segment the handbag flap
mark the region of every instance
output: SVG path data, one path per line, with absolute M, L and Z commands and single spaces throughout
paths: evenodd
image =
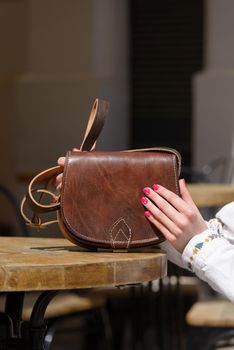
M 94 151 L 90 152 L 68 152 L 64 171 L 60 212 L 63 224 L 71 240 L 77 241 L 81 244 L 117 249 L 127 249 L 131 247 L 146 246 L 159 243 L 164 240 L 163 236 L 144 216 L 145 209 L 141 203 L 144 187 L 152 187 L 153 183 L 158 183 L 178 194 L 178 160 L 176 155 L 171 151 L 145 152 L 101 152 Z

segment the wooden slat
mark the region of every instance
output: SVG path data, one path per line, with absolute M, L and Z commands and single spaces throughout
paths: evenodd
M 195 203 L 199 208 L 203 208 L 216 207 L 222 206 L 234 200 L 234 185 L 230 184 L 215 184 L 203 183 L 205 184 L 199 183 L 191 183 L 193 184 L 188 184 L 188 189 Z
M 234 327 L 234 303 L 227 301 L 206 301 L 204 302 L 199 302 L 195 303 L 189 311 L 186 316 L 186 321 L 190 326 L 209 327 Z

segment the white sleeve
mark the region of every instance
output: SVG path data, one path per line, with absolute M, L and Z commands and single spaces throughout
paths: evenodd
M 168 241 L 165 241 L 159 245 L 161 249 L 167 253 L 167 256 L 168 260 L 182 268 L 186 269 L 191 270 L 187 262 L 182 258 L 182 254 L 177 251 Z M 207 225 L 208 227 L 208 223 L 207 221 Z
M 234 202 L 231 202 L 223 207 L 216 215 L 216 216 L 222 224 L 223 225 L 223 229 L 222 232 L 224 236 L 230 243 L 234 244 Z
M 208 283 L 213 289 L 222 294 L 234 302 L 234 202 L 232 202 L 223 207 L 217 214 L 215 219 L 210 220 L 208 224 L 208 229 L 192 238 L 185 248 L 182 255 L 167 241 L 160 244 L 160 247 L 168 254 L 168 259 L 182 268 L 186 268 L 193 272 L 201 279 Z
M 188 269 L 187 265 L 183 260 L 181 254 L 167 241 L 165 241 L 159 245 L 161 249 L 167 253 L 167 258 L 173 263 L 181 267 L 182 268 Z
M 194 236 L 186 246 L 182 255 L 182 259 L 193 272 L 201 279 L 207 282 L 213 289 L 222 294 L 232 301 L 234 301 L 234 246 L 230 241 L 226 239 L 223 233 L 223 229 L 221 223 L 216 219 L 210 220 L 210 228 L 198 235 Z

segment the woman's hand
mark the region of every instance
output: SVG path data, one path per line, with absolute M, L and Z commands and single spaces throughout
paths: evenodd
M 142 197 L 142 203 L 147 210 L 145 214 L 149 221 L 157 227 L 171 244 L 181 253 L 182 253 L 185 247 L 192 237 L 202 232 L 208 228 L 198 209 L 194 203 L 188 191 L 184 180 L 183 179 L 179 181 L 181 197 L 159 185 L 153 185 L 152 188 L 147 187 L 142 190 L 146 196 Z
M 56 190 L 59 195 L 61 192 L 62 183 L 63 173 L 59 174 L 56 178 Z M 59 166 L 64 167 L 65 161 L 65 157 L 60 157 L 59 159 L 58 157 L 57 163 Z M 77 148 L 73 148 L 72 151 L 77 152 L 81 151 Z

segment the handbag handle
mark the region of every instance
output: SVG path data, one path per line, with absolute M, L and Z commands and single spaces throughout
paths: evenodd
M 29 183 L 27 195 L 23 199 L 21 203 L 20 210 L 23 217 L 27 224 L 31 226 L 42 227 L 52 223 L 57 222 L 57 220 L 50 221 L 43 224 L 38 214 L 43 213 L 54 211 L 58 210 L 60 206 L 59 197 L 55 195 L 52 191 L 47 189 L 55 182 L 56 176 L 63 172 L 63 168 L 60 166 L 56 166 L 41 172 L 34 177 Z M 97 140 L 103 128 L 105 121 L 109 108 L 109 103 L 106 101 L 98 99 L 95 99 L 88 121 L 83 140 L 81 144 L 80 151 L 90 151 L 95 149 Z M 42 199 L 47 194 L 53 199 L 53 203 L 47 204 L 46 205 L 41 203 Z M 29 219 L 24 210 L 25 204 L 32 210 L 34 214 L 32 219 Z M 42 182 L 45 182 L 45 185 L 43 189 L 38 189 L 34 186 Z M 35 199 L 35 194 L 39 194 L 39 199 Z
M 95 148 L 97 140 L 103 128 L 107 114 L 108 114 L 109 107 L 109 103 L 107 101 L 96 99 L 94 102 L 88 121 L 83 141 L 82 142 L 80 149 L 82 151 L 89 151 Z

